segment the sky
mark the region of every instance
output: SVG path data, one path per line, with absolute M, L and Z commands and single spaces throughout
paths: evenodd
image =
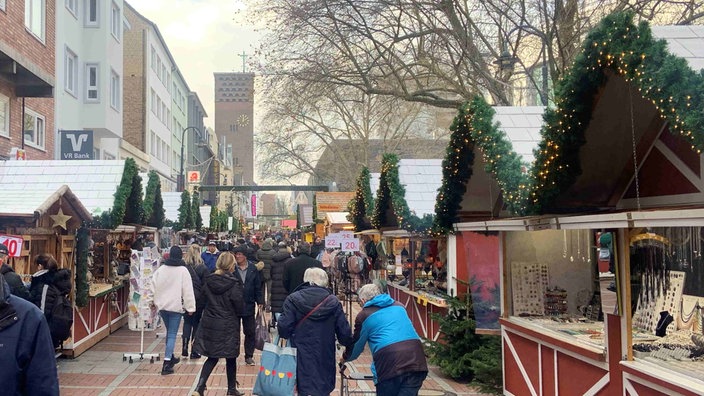
M 223 72 L 242 71 L 242 52 L 253 54 L 258 44 L 258 33 L 244 21 L 243 13 L 245 6 L 241 0 L 126 0 L 129 4 L 141 14 L 156 24 L 190 89 L 198 94 L 208 116 L 205 120 L 206 126 L 214 127 L 214 72 Z

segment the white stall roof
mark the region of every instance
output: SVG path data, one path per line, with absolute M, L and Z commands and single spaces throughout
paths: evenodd
M 0 215 L 5 216 L 32 216 L 45 213 L 57 200 L 61 199 L 68 200 L 69 202 L 79 214 L 87 220 L 92 216 L 72 192 L 68 186 L 62 185 L 55 191 L 51 192 L 47 190 L 36 191 L 38 190 L 24 191 L 11 189 L 2 191 L 2 205 L 0 205 Z
M 23 192 L 28 198 L 32 195 L 47 197 L 54 193 L 63 185 L 67 185 L 84 206 L 91 214 L 95 215 L 111 208 L 114 202 L 114 195 L 121 180 L 124 168 L 125 160 L 89 160 L 85 161 L 33 160 L 31 161 L 0 161 L 0 189 L 4 192 L 18 191 Z
M 540 132 L 543 122 L 543 115 L 545 111 L 545 107 L 541 106 L 499 106 L 494 108 L 495 112 L 494 121 L 499 123 L 499 129 L 505 133 L 507 138 L 511 143 L 515 152 L 522 157 L 523 161 L 532 166 L 535 159 L 533 151 L 538 145 L 542 138 Z
M 399 180 L 406 190 L 405 197 L 406 201 L 411 212 L 420 217 L 426 214 L 433 214 L 435 206 L 437 191 L 441 185 L 442 181 L 442 159 L 401 159 L 399 162 Z M 371 173 L 370 184 L 373 196 L 375 196 L 379 186 L 380 173 Z
M 348 224 L 350 223 L 348 219 L 347 218 L 348 212 L 326 212 L 326 220 L 331 224 Z
M 685 59 L 694 71 L 699 71 L 704 69 L 704 26 L 698 25 L 696 26 L 653 26 L 651 29 L 655 38 L 666 40 L 668 47 L 668 51 L 674 55 Z

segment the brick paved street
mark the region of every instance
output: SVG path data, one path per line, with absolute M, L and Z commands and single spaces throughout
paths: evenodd
M 58 364 L 62 396 L 121 395 L 128 396 L 147 395 L 151 396 L 166 395 L 188 395 L 195 386 L 204 358 L 196 360 L 182 359 L 175 369 L 176 374 L 167 376 L 160 376 L 162 364 L 161 360 L 152 364 L 148 361 L 123 362 L 123 353 L 139 352 L 140 344 L 140 334 L 129 330 L 126 326 L 102 341 L 76 359 L 59 359 Z M 442 375 L 436 367 L 432 367 L 430 373 L 423 386 L 423 394 L 432 395 L 483 396 L 465 384 L 458 383 Z M 237 376 L 241 390 L 250 396 L 254 384 L 257 367 L 244 365 L 243 350 L 238 361 Z M 209 381 L 207 395 L 226 395 L 225 361 L 221 361 L 215 369 Z M 157 338 L 155 333 L 147 332 L 144 339 L 145 353 L 158 353 L 163 357 L 164 343 L 162 329 L 158 329 L 161 337 Z M 368 373 L 371 357 L 367 347 L 365 352 L 353 365 L 354 370 Z M 373 390 L 373 383 L 358 383 L 357 389 Z M 179 336 L 175 349 L 178 354 L 182 350 Z M 256 351 L 254 360 L 259 361 L 260 352 Z M 338 388 L 332 395 L 339 395 L 339 377 Z

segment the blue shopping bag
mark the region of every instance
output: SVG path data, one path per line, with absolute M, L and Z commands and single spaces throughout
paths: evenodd
M 290 396 L 294 394 L 294 388 L 296 384 L 296 348 L 289 346 L 288 340 L 285 346 L 279 346 L 279 339 L 277 335 L 275 343 L 265 342 L 261 358 L 261 363 L 252 394 L 262 396 Z

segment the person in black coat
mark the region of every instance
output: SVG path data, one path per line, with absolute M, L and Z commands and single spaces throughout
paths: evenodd
M 31 301 L 43 311 L 46 317 L 51 312 L 57 296 L 50 292 L 47 293 L 44 301 L 42 301 L 43 291 L 45 285 L 49 286 L 53 285 L 64 296 L 70 293 L 72 285 L 70 273 L 69 269 L 63 269 L 59 270 L 57 262 L 51 254 L 43 253 L 36 256 L 34 261 L 38 270 L 32 276 L 29 292 Z
M 183 313 L 183 319 L 184 321 L 182 335 L 182 356 L 189 357 L 189 345 L 194 341 L 198 326 L 200 322 L 206 301 L 206 299 L 203 288 L 205 277 L 211 273 L 209 269 L 205 264 L 201 256 L 201 247 L 197 244 L 192 244 L 186 253 L 184 261 L 191 277 L 196 303 L 196 310 L 194 314 Z M 201 355 L 191 350 L 190 359 L 198 359 Z
M 320 268 L 308 268 L 304 274 L 304 283 L 293 293 L 286 298 L 277 326 L 280 336 L 290 340 L 297 349 L 297 387 L 299 395 L 326 396 L 334 390 L 336 381 L 336 356 L 335 339 L 345 346 L 351 345 L 354 341 L 349 323 L 338 298 L 327 289 L 328 279 L 326 272 Z
M 282 312 L 283 303 L 285 299 L 289 294 L 286 290 L 283 283 L 283 276 L 286 263 L 292 259 L 291 254 L 286 246 L 285 242 L 279 242 L 279 250 L 272 258 L 272 267 L 271 274 L 272 278 L 271 297 L 272 327 L 275 326 L 276 320 L 276 314 Z
M 262 279 L 266 293 L 266 302 L 269 307 L 271 303 L 271 287 L 272 282 L 271 277 L 271 269 L 273 262 L 273 257 L 276 252 L 274 249 L 274 242 L 270 237 L 262 243 L 262 247 L 256 252 L 256 259 L 264 263 L 264 266 L 261 270 Z
M 247 260 L 247 248 L 244 246 L 238 246 L 232 250 L 236 260 L 236 264 L 234 274 L 244 284 L 244 307 L 242 312 L 239 317 L 245 337 L 244 343 L 245 353 L 245 363 L 251 366 L 256 365 L 253 358 L 255 346 L 255 331 L 256 327 L 255 316 L 255 303 L 261 311 L 263 308 L 263 301 L 262 284 L 260 272 L 255 265 Z
M 238 317 L 244 309 L 243 292 L 243 285 L 239 278 L 233 274 L 235 267 L 235 258 L 230 252 L 224 252 L 219 257 L 216 263 L 216 272 L 206 275 L 203 287 L 207 302 L 196 335 L 196 339 L 193 345 L 193 352 L 208 357 L 203 366 L 194 395 L 204 396 L 207 381 L 217 363 L 220 358 L 225 358 L 228 388 L 227 395 L 243 395 L 236 389 L 236 359 L 239 355 L 240 345 L 240 324 Z
M 315 267 L 323 269 L 322 263 L 311 256 L 311 245 L 306 242 L 301 242 L 298 249 L 299 255 L 287 263 L 284 270 L 283 281 L 285 290 L 290 294 L 303 282 L 303 276 L 306 270 L 309 268 Z

